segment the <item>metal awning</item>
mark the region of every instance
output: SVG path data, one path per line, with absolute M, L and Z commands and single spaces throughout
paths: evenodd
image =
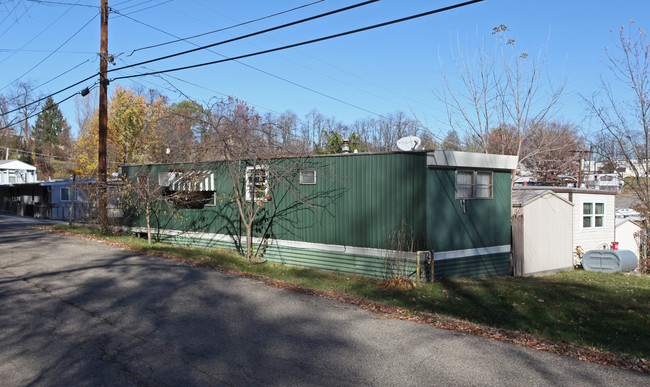
M 200 170 L 202 171 L 196 171 L 178 172 L 176 171 L 159 173 L 158 176 L 159 183 L 161 186 L 165 186 L 174 191 L 215 191 L 214 174 L 212 171 Z

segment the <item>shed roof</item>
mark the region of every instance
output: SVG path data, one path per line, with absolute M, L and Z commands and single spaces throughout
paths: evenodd
M 512 205 L 516 207 L 521 207 L 526 205 L 538 199 L 543 198 L 548 196 L 552 196 L 573 206 L 573 203 L 561 197 L 555 193 L 551 190 L 545 189 L 531 189 L 521 190 L 517 189 L 512 191 Z
M 0 169 L 17 169 L 32 170 L 36 170 L 36 167 L 18 160 L 14 159 L 10 159 L 8 160 L 0 160 Z
M 517 187 L 513 187 L 513 192 L 516 190 L 549 190 L 556 193 L 563 193 L 586 194 L 616 195 L 615 191 L 602 190 L 594 189 L 581 188 L 567 187 L 543 186 L 523 187 L 519 186 Z
M 617 228 L 628 222 L 629 222 L 639 228 L 643 227 L 640 224 L 628 218 L 623 218 L 625 219 L 616 219 L 615 223 L 615 227 Z

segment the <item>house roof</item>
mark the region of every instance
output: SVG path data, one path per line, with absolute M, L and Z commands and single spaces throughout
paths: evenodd
M 32 170 L 36 170 L 36 167 L 18 160 L 12 159 L 8 159 L 10 160 L 0 160 L 0 169 L 15 169 Z
M 512 205 L 516 207 L 522 207 L 538 199 L 550 196 L 552 196 L 573 206 L 573 203 L 572 203 L 556 194 L 552 190 L 544 189 L 533 189 L 521 190 L 517 189 L 512 191 Z

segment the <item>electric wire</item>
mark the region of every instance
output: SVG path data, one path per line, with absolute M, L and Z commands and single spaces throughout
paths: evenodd
M 385 96 L 373 92 L 369 90 L 355 85 L 314 69 L 311 67 L 299 62 L 280 56 L 283 59 L 297 66 L 305 68 L 320 75 L 343 84 L 349 87 L 356 89 L 373 96 L 396 105 L 400 105 L 407 108 L 412 109 L 410 105 L 406 105 L 402 102 L 398 102 Z M 382 89 L 400 97 L 408 102 L 411 99 L 404 95 L 367 80 L 349 71 L 331 64 L 321 59 L 315 57 L 299 49 L 295 50 L 304 55 L 325 65 L 354 77 L 372 86 Z M 247 22 L 241 22 L 229 16 L 203 4 L 199 1 L 194 0 L 194 2 L 221 16 L 229 19 L 236 23 L 235 26 L 247 24 Z M 419 101 L 413 101 L 428 108 L 432 108 L 432 106 Z M 268 38 L 278 43 L 282 43 L 282 42 L 269 36 Z M 321 0 L 314 3 L 307 4 L 302 7 L 324 1 L 325 0 Z M 174 11 L 175 9 L 169 6 L 166 6 Z M 260 47 L 256 45 L 252 45 L 259 49 Z
M 61 5 L 73 7 L 75 6 L 79 7 L 83 7 L 99 9 L 101 7 L 87 4 L 79 4 L 78 0 L 77 3 L 71 3 L 54 1 L 40 0 L 27 0 L 27 1 L 39 4 L 46 5 Z
M 249 24 L 274 17 L 316 4 L 326 0 L 319 0 L 313 2 L 265 16 L 243 22 L 238 23 L 230 26 L 221 28 L 214 30 L 191 36 L 157 44 L 134 49 L 126 56 L 131 56 L 136 52 L 171 44 L 212 34 L 243 26 Z
M 153 8 L 158 7 L 165 4 L 170 2 L 174 0 L 168 0 L 161 3 L 158 3 L 144 8 L 129 12 L 128 15 L 136 13 Z M 129 7 L 128 7 L 125 9 L 136 7 L 137 5 Z M 151 1 L 147 1 L 142 3 L 140 4 L 143 4 Z M 115 11 L 115 9 L 112 10 Z
M 0 87 L 0 92 L 6 88 L 23 77 L 28 74 L 48 59 L 62 47 L 70 41 L 91 23 L 99 14 L 95 15 L 89 20 L 71 36 L 67 39 L 52 52 L 35 65 L 18 77 L 11 82 L 1 88 Z
M 62 89 L 31 102 L 7 111 L 1 114 L 0 115 L 1 117 L 19 110 L 41 102 L 48 98 L 61 93 L 72 88 L 81 84 L 91 79 L 100 73 L 96 73 L 92 75 Z
M 3 130 L 12 127 L 12 126 L 26 121 L 42 113 L 42 110 L 22 118 L 9 124 L 9 125 L 0 128 L 0 130 Z M 60 101 L 54 103 L 53 106 L 57 106 L 66 101 L 81 93 L 79 92 L 75 92 L 75 93 L 67 97 Z
M 27 42 L 21 46 L 18 50 L 21 50 L 31 43 L 39 37 L 46 31 L 49 29 L 74 8 L 70 7 L 57 18 L 50 23 L 49 25 L 44 28 L 37 34 Z M 17 51 L 16 51 L 11 54 L 1 60 L 0 59 L 0 64 L 4 63 L 7 60 L 15 55 Z M 80 0 L 77 1 L 78 4 Z
M 9 11 L 5 17 L 0 21 L 0 25 L 2 25 L 17 8 L 19 3 L 20 2 L 15 2 L 15 4 L 11 11 Z
M 386 118 L 383 115 L 341 99 L 324 93 L 277 75 L 240 61 L 238 60 L 233 60 L 237 63 L 249 68 L 287 83 L 314 93 L 365 112 L 382 118 Z M 172 34 L 145 23 L 141 23 L 160 32 L 173 36 L 175 35 Z M 137 64 L 125 66 L 108 71 L 119 71 L 124 68 L 132 68 L 132 66 L 137 66 Z M 224 55 L 216 52 L 209 48 L 206 50 L 227 59 L 229 58 Z M 188 43 L 198 46 L 198 44 L 188 41 Z M 144 76 L 147 74 L 140 73 Z M 134 21 L 138 20 L 133 19 Z
M 244 39 L 285 28 L 321 18 L 377 2 L 380 0 L 369 0 L 364 2 L 363 2 L 331 11 L 295 21 L 288 23 L 247 34 L 236 37 L 211 44 L 180 52 L 160 57 L 140 62 L 125 66 L 109 69 L 108 72 L 121 70 L 132 67 L 139 66 L 195 52 Z M 161 32 L 167 32 L 132 18 L 130 19 Z M 484 1 L 482 0 L 474 0 L 471 2 Z
M 228 40 L 233 41 L 260 34 L 271 30 L 275 30 L 297 24 L 323 17 L 329 15 L 341 12 L 379 1 L 380 0 L 372 0 L 339 9 L 287 24 L 251 34 Z M 160 58 L 156 58 L 152 60 L 133 64 L 107 70 L 109 72 L 114 71 L 118 71 L 123 69 L 130 68 L 157 61 L 171 57 L 185 54 L 197 51 L 201 49 L 206 49 L 221 44 L 225 44 L 225 42 L 219 42 L 215 44 L 207 46 L 200 46 L 195 49 L 189 51 L 183 52 Z M 96 73 L 80 81 L 58 91 L 45 96 L 32 102 L 3 113 L 0 116 L 8 114 L 37 103 L 87 81 L 100 73 Z M 148 27 L 177 38 L 179 38 L 171 34 L 155 27 L 126 16 L 127 18 L 147 26 Z M 269 73 L 265 72 L 267 74 L 283 80 L 284 79 Z M 251 68 L 261 71 L 250 65 L 243 64 Z M 7 85 L 0 89 L 1 90 L 10 85 Z M 293 83 L 296 85 L 302 87 L 303 86 Z M 15 79 L 10 84 L 16 81 Z M 25 75 L 24 73 L 21 77 Z
M 111 79 L 113 80 L 126 79 L 145 76 L 160 74 L 199 67 L 255 56 L 301 46 L 352 34 L 406 21 L 457 8 L 484 1 L 482 0 L 473 0 L 465 2 L 402 18 L 349 31 L 324 37 L 262 51 L 216 61 L 207 62 L 186 66 L 134 75 L 122 76 Z M 88 77 L 56 92 L 25 105 L 1 114 L 2 116 L 41 101 L 49 97 L 53 96 L 89 80 L 98 74 L 98 72 Z M 168 56 L 152 60 L 112 69 L 108 71 L 116 71 L 122 69 L 134 67 L 138 65 L 168 58 Z M 214 46 L 213 45 L 203 46 L 202 49 Z M 173 54 L 177 56 L 187 52 Z M 366 2 L 355 5 L 365 4 L 371 2 Z M 190 50 L 191 53 L 199 49 Z
M 20 19 L 32 8 L 33 4 L 30 4 L 30 6 L 26 8 L 24 12 L 19 16 L 16 19 L 13 24 L 12 24 L 5 30 L 0 34 L 0 37 L 4 36 L 15 24 L 17 24 Z
M 453 5 L 397 19 L 360 28 L 318 38 L 291 44 L 237 56 L 226 58 L 220 60 L 205 62 L 163 70 L 128 76 L 123 76 L 112 78 L 111 81 L 138 77 L 178 71 L 207 66 L 261 55 L 316 43 L 371 30 L 427 16 L 483 1 L 484 0 L 473 0 Z M 114 71 L 149 63 L 179 55 L 180 53 L 131 65 L 109 70 Z M 212 47 L 214 45 L 209 45 L 202 48 Z M 199 49 L 190 50 L 191 53 Z
M 5 149 L 11 152 L 27 154 L 36 156 L 39 158 L 46 158 L 66 160 L 82 160 L 81 158 L 66 156 L 61 156 L 53 155 L 38 153 L 30 151 L 14 148 L 4 146 L 0 146 L 0 149 Z
M 33 91 L 39 88 L 44 86 L 49 83 L 63 76 L 68 73 L 85 64 L 91 61 L 92 60 L 88 59 L 78 64 L 58 75 L 44 82 L 39 85 L 32 88 L 29 92 Z
M 57 51 L 49 50 L 27 49 L 5 48 L 0 48 L 0 53 L 3 52 L 11 53 L 16 52 L 23 52 L 46 53 L 53 53 L 55 52 L 61 54 L 81 54 L 85 55 L 92 54 L 94 55 L 98 53 L 92 51 L 67 51 L 61 50 Z

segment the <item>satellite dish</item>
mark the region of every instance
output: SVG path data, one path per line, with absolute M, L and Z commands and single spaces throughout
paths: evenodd
M 399 149 L 403 151 L 412 151 L 416 150 L 420 147 L 421 143 L 421 139 L 419 137 L 415 136 L 408 136 L 399 139 L 396 144 Z

